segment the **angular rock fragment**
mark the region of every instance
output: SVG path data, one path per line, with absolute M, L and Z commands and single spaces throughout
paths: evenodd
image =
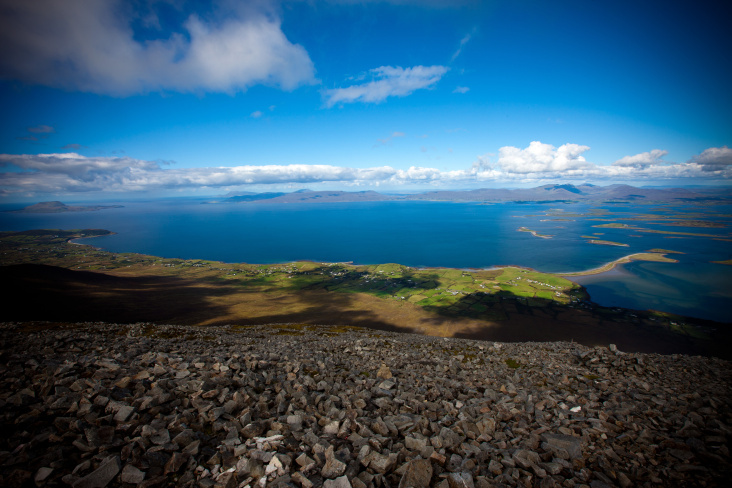
M 321 471 L 322 478 L 331 479 L 342 476 L 346 469 L 347 465 L 335 457 L 333 445 L 330 445 L 325 452 L 325 463 Z
M 115 478 L 120 471 L 121 467 L 121 459 L 117 456 L 113 456 L 108 458 L 95 470 L 86 476 L 73 483 L 73 488 L 104 488 Z
M 417 459 L 409 462 L 399 484 L 399 488 L 429 488 L 433 472 L 432 464 L 427 460 L 421 459 Z

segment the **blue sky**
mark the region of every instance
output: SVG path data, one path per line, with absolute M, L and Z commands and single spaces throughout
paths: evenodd
M 103 196 L 210 195 L 238 191 L 265 191 L 307 188 L 396 191 L 529 186 L 555 182 L 628 183 L 638 185 L 728 185 L 732 176 L 732 106 L 729 13 L 720 2 L 532 1 L 439 1 L 275 0 L 200 2 L 178 0 L 23 2 L 0 0 L 0 107 L 0 196 L 5 201 L 47 197 L 93 199 Z

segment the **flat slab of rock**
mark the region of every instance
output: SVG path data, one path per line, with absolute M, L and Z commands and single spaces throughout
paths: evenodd
M 430 460 L 417 459 L 409 462 L 405 472 L 400 481 L 399 488 L 429 488 L 433 474 L 433 470 Z
M 120 471 L 121 467 L 121 461 L 118 455 L 107 459 L 95 470 L 88 475 L 82 478 L 73 484 L 73 488 L 104 488 L 115 478 Z
M 561 449 L 566 450 L 571 459 L 578 459 L 582 457 L 582 447 L 580 439 L 572 436 L 560 434 L 543 434 L 542 438 L 550 448 Z

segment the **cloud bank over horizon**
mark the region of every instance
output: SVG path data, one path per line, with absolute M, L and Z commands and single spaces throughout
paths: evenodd
M 128 193 L 207 188 L 238 189 L 261 185 L 339 184 L 345 187 L 359 186 L 432 189 L 454 185 L 504 184 L 509 185 L 534 182 L 566 181 L 583 182 L 589 181 L 610 183 L 648 179 L 696 182 L 701 180 L 728 181 L 732 178 L 732 150 L 726 146 L 706 149 L 686 162 L 678 163 L 666 162 L 660 159 L 669 152 L 658 149 L 621 158 L 611 165 L 600 165 L 587 161 L 582 154 L 591 149 L 585 145 L 567 144 L 558 147 L 535 141 L 525 148 L 506 146 L 500 148 L 495 162 L 488 156 L 481 156 L 468 168 L 461 170 L 447 170 L 413 166 L 407 169 L 396 169 L 390 166 L 355 168 L 342 166 L 293 164 L 287 165 L 252 165 L 186 168 L 175 168 L 171 162 L 142 160 L 129 157 L 89 157 L 74 153 L 22 155 L 0 154 L 0 165 L 11 170 L 0 174 L 0 195 L 5 197 L 96 192 Z

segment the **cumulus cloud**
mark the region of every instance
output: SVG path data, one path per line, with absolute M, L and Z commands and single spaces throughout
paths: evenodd
M 521 149 L 511 146 L 506 146 L 499 149 L 498 166 L 507 173 L 527 174 L 534 173 L 562 174 L 587 168 L 589 166 L 582 154 L 591 148 L 587 146 L 572 144 L 565 144 L 556 149 L 553 145 L 541 143 L 533 140 L 527 148 Z
M 258 118 L 262 117 L 263 113 L 263 112 L 258 110 L 253 112 L 250 115 L 250 117 L 254 118 Z
M 469 87 L 459 86 L 457 86 L 453 91 L 453 93 L 458 93 L 463 94 L 467 93 L 470 89 Z
M 0 77 L 20 80 L 31 83 L 103 94 L 124 95 L 162 90 L 189 92 L 205 91 L 236 92 L 256 84 L 276 85 L 289 90 L 314 80 L 313 64 L 304 48 L 289 41 L 281 30 L 281 23 L 276 14 L 267 10 L 265 1 L 240 5 L 230 2 L 220 2 L 205 19 L 191 13 L 173 32 L 158 31 L 159 38 L 139 41 L 132 24 L 138 14 L 121 0 L 98 1 L 94 0 L 38 0 L 30 1 L 0 0 Z M 154 11 L 150 11 L 146 28 L 158 26 Z
M 450 68 L 442 66 L 418 66 L 406 68 L 387 66 L 383 66 L 368 71 L 374 80 L 362 84 L 327 90 L 323 92 L 326 107 L 331 107 L 340 103 L 352 103 L 356 102 L 379 103 L 393 96 L 403 97 L 411 94 L 417 90 L 433 87 Z
M 662 159 L 669 152 L 665 150 L 655 149 L 654 150 L 630 156 L 626 156 L 614 162 L 612 166 L 640 168 L 643 168 L 664 163 Z
M 0 166 L 12 166 L 14 170 L 0 173 L 0 194 L 65 193 L 100 191 L 113 192 L 130 192 L 202 188 L 223 188 L 252 185 L 337 183 L 343 185 L 434 185 L 465 184 L 485 182 L 594 181 L 602 182 L 713 179 L 732 179 L 732 162 L 729 148 L 709 148 L 686 163 L 599 165 L 586 161 L 582 155 L 589 147 L 569 143 L 558 147 L 536 141 L 522 149 L 510 146 L 499 148 L 497 162 L 492 161 L 493 156 L 479 156 L 471 166 L 464 169 L 450 170 L 416 166 L 401 170 L 388 166 L 361 168 L 327 165 L 248 165 L 229 167 L 176 168 L 159 161 L 148 161 L 125 157 L 88 157 L 73 153 L 25 155 L 0 154 Z M 656 151 L 656 160 L 663 155 Z
M 732 165 L 732 150 L 727 146 L 709 148 L 705 150 L 700 154 L 692 158 L 689 162 L 700 165 L 704 171 L 715 171 L 725 169 Z

